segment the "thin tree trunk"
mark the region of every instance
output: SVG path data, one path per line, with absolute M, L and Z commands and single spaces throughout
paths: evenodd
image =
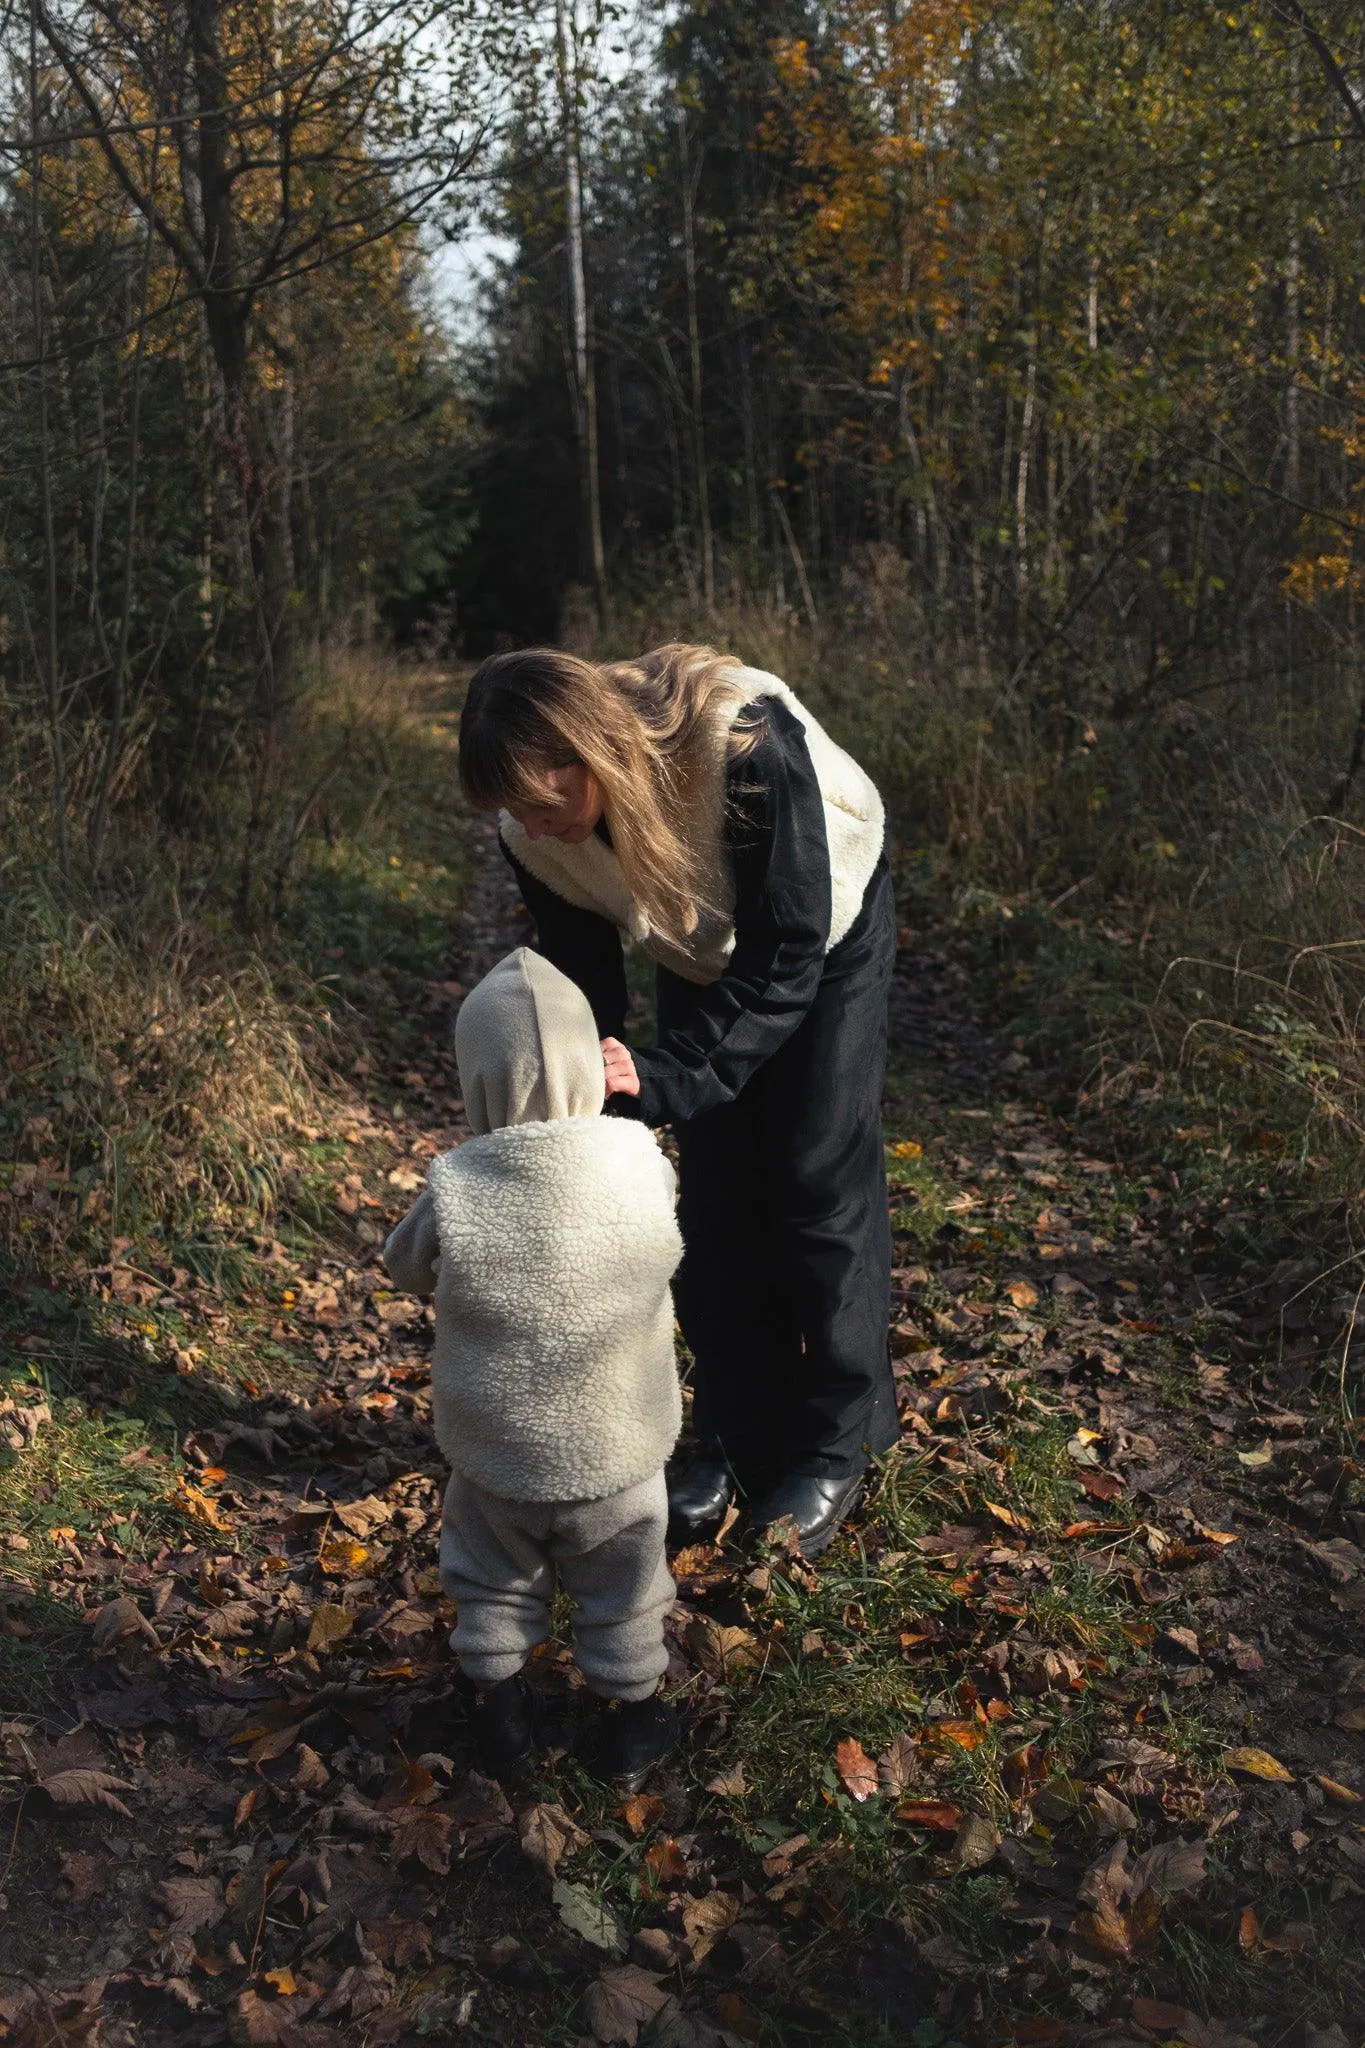
M 122 745 L 126 708 L 128 656 L 133 599 L 133 568 L 137 529 L 141 445 L 140 420 L 146 326 L 153 243 L 150 229 L 144 229 L 144 248 L 129 410 L 128 498 L 118 640 L 112 669 L 109 725 L 94 808 L 89 825 L 88 849 L 91 872 L 97 878 L 102 862 L 111 790 Z M 153 139 L 153 191 L 160 138 L 159 128 Z
M 1299 499 L 1301 472 L 1301 398 L 1299 384 L 1301 340 L 1301 238 L 1296 209 L 1289 236 L 1285 265 L 1286 366 L 1285 408 L 1286 456 L 1286 490 L 1292 501 Z M 1299 53 L 1296 46 L 1290 50 L 1290 145 L 1298 142 Z
M 31 131 L 30 207 L 30 292 L 38 389 L 39 459 L 39 499 L 43 534 L 46 598 L 45 686 L 56 849 L 60 870 L 65 874 L 69 866 L 66 774 L 60 703 L 58 573 L 51 472 L 52 455 L 41 264 L 42 227 L 41 212 L 42 157 L 35 16 L 29 15 L 29 111 Z
M 565 172 L 566 237 L 572 343 L 572 388 L 588 554 L 599 617 L 606 604 L 606 578 L 601 516 L 596 390 L 589 344 L 589 321 L 584 250 L 576 22 L 571 30 L 567 9 L 573 0 L 556 0 L 556 29 Z
M 774 485 L 770 490 L 777 519 L 791 556 L 812 633 L 819 634 L 819 619 L 804 560 L 778 487 Z
M 699 329 L 695 237 L 695 195 L 690 166 L 685 110 L 679 105 L 675 110 L 679 144 L 683 215 L 684 260 L 691 383 L 692 435 L 704 602 L 709 614 L 715 607 L 714 545 L 711 518 L 703 404 L 702 360 Z

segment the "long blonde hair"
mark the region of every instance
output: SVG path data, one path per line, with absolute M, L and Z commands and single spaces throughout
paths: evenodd
M 560 805 L 563 800 L 547 779 L 547 772 L 581 763 L 600 785 L 611 841 L 632 896 L 660 937 L 683 950 L 702 919 L 725 914 L 707 896 L 705 852 L 687 826 L 698 778 L 749 752 L 762 733 L 762 723 L 738 718 L 731 726 L 723 750 L 707 744 L 727 697 L 740 709 L 739 660 L 703 645 L 670 643 L 631 661 L 601 664 L 549 647 L 492 655 L 481 664 L 471 681 L 461 721 L 460 774 L 465 797 L 478 808 Z

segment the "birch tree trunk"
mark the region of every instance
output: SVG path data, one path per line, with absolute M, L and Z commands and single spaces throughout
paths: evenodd
M 599 617 L 606 602 L 605 560 L 602 533 L 596 395 L 589 341 L 589 320 L 583 233 L 581 138 L 578 101 L 577 24 L 568 13 L 573 0 L 556 0 L 556 38 L 564 159 L 566 237 L 571 333 L 571 390 L 580 460 L 580 475 L 588 558 Z
M 695 191 L 690 164 L 685 110 L 679 106 L 675 110 L 679 141 L 684 241 L 684 256 L 691 390 L 693 458 L 701 561 L 703 600 L 708 612 L 713 612 L 715 603 L 714 551 L 704 423 L 702 365 L 699 328 L 695 236 Z

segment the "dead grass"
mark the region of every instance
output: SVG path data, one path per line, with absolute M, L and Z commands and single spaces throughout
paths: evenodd
M 245 933 L 233 913 L 239 875 L 230 816 L 218 847 L 170 835 L 133 803 L 118 818 L 117 857 L 102 884 L 56 872 L 41 789 L 17 769 L 4 796 L 9 842 L 0 909 L 0 1239 L 11 1258 L 44 1268 L 97 1267 L 123 1255 L 223 1277 L 225 1256 L 290 1223 L 313 1228 L 323 1219 L 316 1151 L 354 1111 L 354 1089 L 342 1076 L 360 1051 L 358 1020 L 347 999 L 349 979 L 391 964 L 433 970 L 462 881 L 462 841 L 437 788 L 445 763 L 426 729 L 442 686 L 422 675 L 355 660 L 317 683 L 294 732 L 277 835 L 258 864 L 276 898 L 274 919 Z

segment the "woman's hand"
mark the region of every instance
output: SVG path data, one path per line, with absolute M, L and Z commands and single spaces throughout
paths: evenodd
M 615 1038 L 607 1037 L 600 1041 L 605 1070 L 606 1095 L 619 1094 L 634 1097 L 640 1094 L 640 1083 L 630 1049 Z

